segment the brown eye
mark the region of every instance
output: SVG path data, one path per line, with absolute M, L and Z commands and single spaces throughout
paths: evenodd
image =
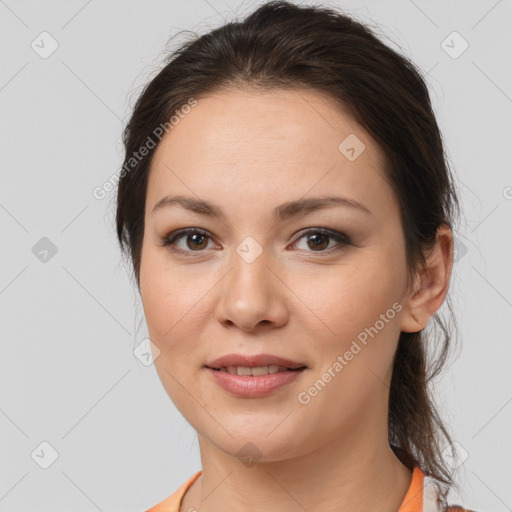
M 201 234 L 188 234 L 187 236 L 186 234 L 186 239 L 187 247 L 191 249 L 201 249 L 205 248 L 208 244 L 206 236 Z
M 321 250 L 327 248 L 329 244 L 329 236 L 322 233 L 319 234 L 307 235 L 307 242 L 309 247 L 315 250 L 319 249 Z
M 323 229 L 316 229 L 314 230 L 310 230 L 302 234 L 302 235 L 298 240 L 306 239 L 306 252 L 331 253 L 330 249 L 340 249 L 351 243 L 349 238 L 342 233 Z M 330 245 L 331 241 L 337 242 L 338 244 Z
M 167 236 L 159 245 L 168 247 L 173 252 L 187 256 L 191 256 L 195 253 L 205 252 L 208 246 L 208 242 L 212 239 L 207 232 L 197 228 L 189 228 L 174 232 Z M 341 250 L 344 246 L 352 244 L 350 239 L 342 233 L 335 231 L 324 229 L 310 229 L 309 231 L 303 232 L 302 236 L 296 241 L 294 245 L 298 243 L 301 239 L 306 239 L 306 252 L 315 252 L 320 255 L 324 254 L 329 254 L 336 250 Z M 183 238 L 186 242 L 180 247 L 178 243 L 182 241 Z M 333 241 L 338 243 L 330 245 Z
M 207 233 L 201 230 L 193 228 L 188 228 L 190 229 L 180 230 L 175 232 L 166 237 L 161 244 L 162 245 L 167 247 L 174 252 L 187 255 L 193 252 L 201 252 L 206 248 L 207 248 L 210 237 Z M 185 246 L 179 247 L 178 242 L 185 238 Z

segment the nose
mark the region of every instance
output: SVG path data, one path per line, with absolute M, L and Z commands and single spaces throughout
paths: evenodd
M 270 329 L 283 326 L 287 323 L 289 315 L 287 300 L 293 295 L 285 282 L 285 278 L 279 270 L 277 265 L 273 265 L 264 251 L 252 261 L 237 253 L 233 253 L 233 263 L 230 271 L 223 281 L 219 291 L 220 295 L 217 311 L 217 319 L 224 327 L 235 326 L 246 332 L 255 332 L 262 329 Z

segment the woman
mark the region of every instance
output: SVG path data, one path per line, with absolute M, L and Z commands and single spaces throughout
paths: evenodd
M 125 159 L 118 186 L 117 231 L 121 247 L 129 255 L 142 300 L 156 368 L 169 397 L 198 434 L 202 468 L 170 496 L 151 508 L 151 512 L 300 510 L 335 511 L 429 512 L 447 510 L 447 492 L 455 484 L 444 454 L 453 446 L 426 385 L 439 372 L 450 345 L 450 336 L 436 313 L 446 299 L 453 262 L 453 228 L 458 200 L 425 82 L 412 63 L 383 44 L 367 27 L 332 9 L 271 2 L 263 5 L 240 23 L 230 23 L 182 45 L 140 95 L 124 133 Z M 425 328 L 435 320 L 443 329 L 442 351 L 433 371 L 428 371 Z

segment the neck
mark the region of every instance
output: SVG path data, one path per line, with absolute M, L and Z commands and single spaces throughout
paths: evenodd
M 199 510 L 203 512 L 211 512 L 221 510 L 236 510 L 240 512 L 275 512 L 285 510 L 313 510 L 325 512 L 337 511 L 363 512 L 369 510 L 378 510 L 384 512 L 397 512 L 410 485 L 412 472 L 397 459 L 388 444 L 387 429 L 383 429 L 386 435 L 377 438 L 374 428 L 360 427 L 350 435 L 335 433 L 320 446 L 309 452 L 293 457 L 276 461 L 261 461 L 252 466 L 244 464 L 241 460 L 219 449 L 204 437 L 199 434 L 199 440 L 203 471 L 201 476 L 186 493 L 180 510 Z

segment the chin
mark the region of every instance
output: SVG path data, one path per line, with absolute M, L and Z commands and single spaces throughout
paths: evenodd
M 239 458 L 249 467 L 258 462 L 274 462 L 284 460 L 304 454 L 304 448 L 307 444 L 303 438 L 298 436 L 298 432 L 291 432 L 279 425 L 276 430 L 275 427 L 280 423 L 275 421 L 273 427 L 266 432 L 247 430 L 237 432 L 229 429 L 229 425 L 224 425 L 227 431 L 231 433 L 232 437 L 223 431 L 222 439 L 217 439 L 207 438 L 219 449 L 231 456 Z M 281 433 L 276 431 L 282 428 Z

